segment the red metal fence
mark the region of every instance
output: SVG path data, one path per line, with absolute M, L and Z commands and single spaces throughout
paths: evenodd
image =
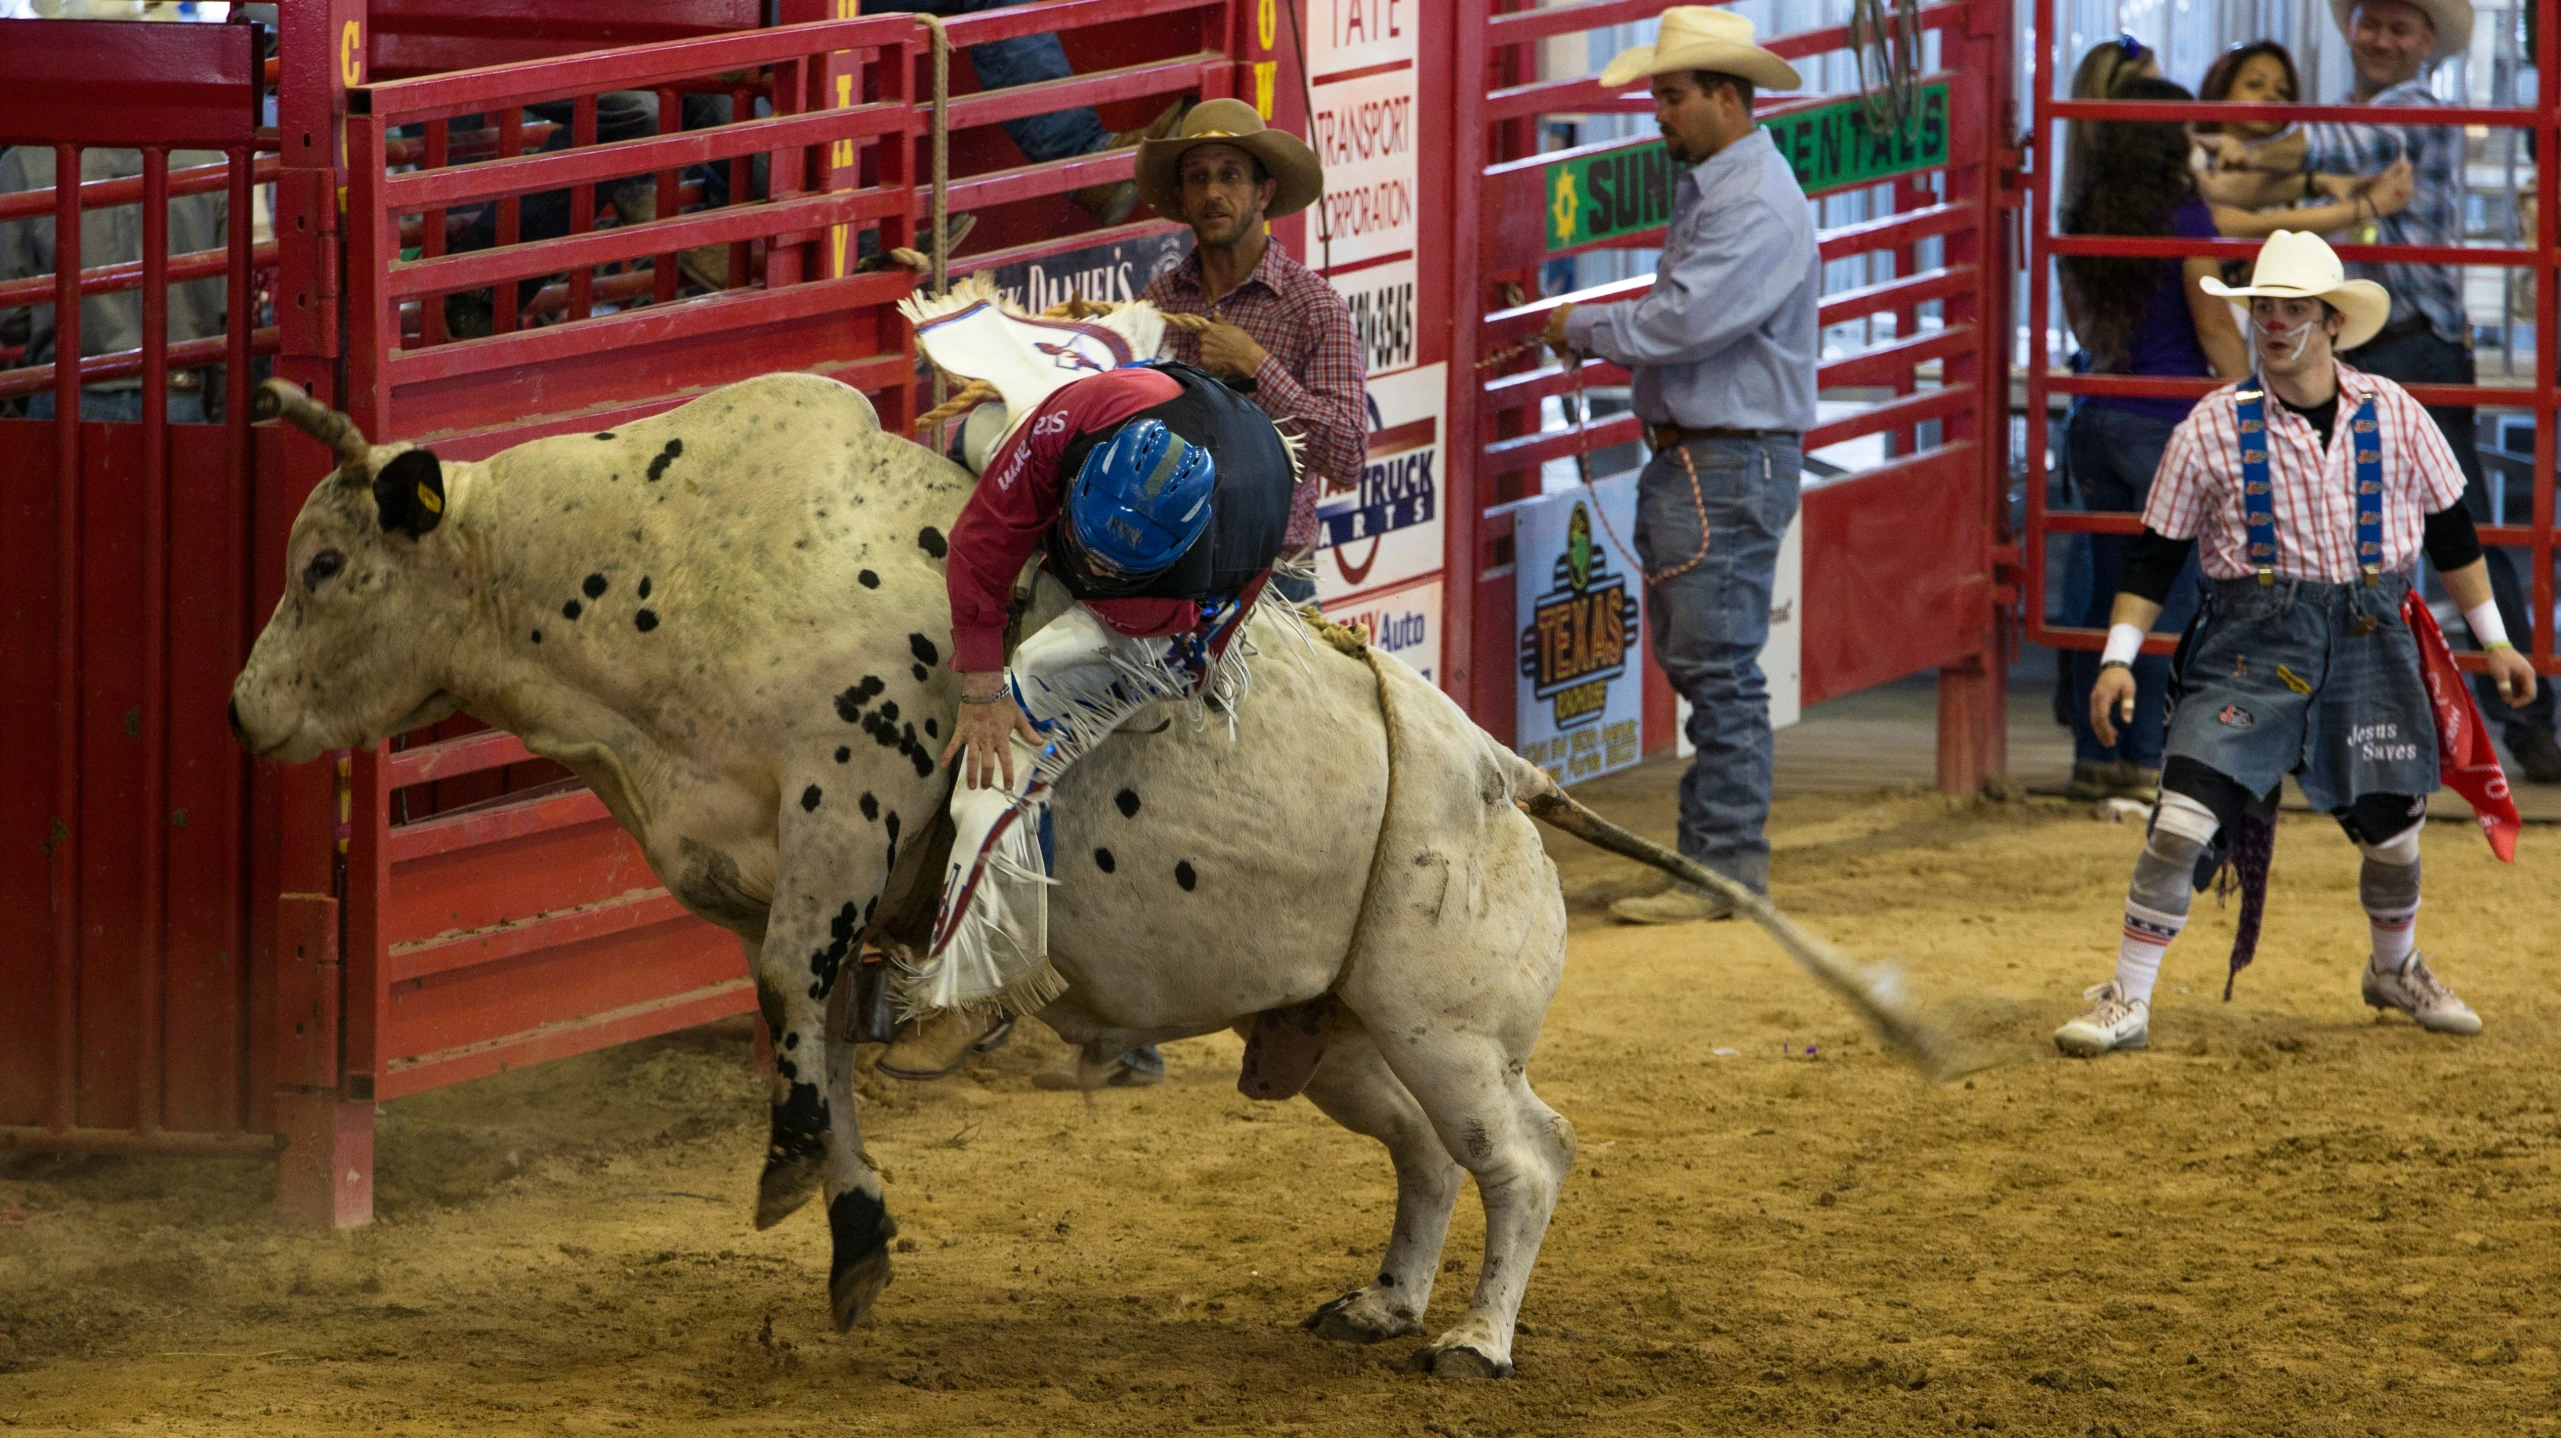
M 2063 534 L 2137 534 L 2142 528 L 2136 515 L 2052 510 L 2048 504 L 2049 455 L 2045 435 L 2053 395 L 2194 398 L 2216 388 L 2217 380 L 2068 374 L 2052 351 L 2051 264 L 2074 254 L 2251 259 L 2260 243 L 2234 239 L 2188 240 L 2057 235 L 2044 223 L 2054 208 L 2053 168 L 2040 164 L 2030 179 L 2027 411 L 2024 624 L 2028 639 L 2056 647 L 2096 650 L 2105 641 L 2103 629 L 2052 623 L 2048 618 L 2047 564 L 2051 537 Z M 2547 231 L 2530 247 L 2341 244 L 2334 247 L 2344 261 L 2493 266 L 2524 269 L 2534 276 L 2534 371 L 2529 384 L 2406 385 L 2423 404 L 2526 411 L 2534 418 L 2529 522 L 2481 526 L 2485 545 L 2520 547 L 2530 558 L 2534 638 L 2517 637 L 2542 675 L 2560 675 L 2554 617 L 2555 420 L 2561 413 L 2553 339 L 2561 255 Z M 2100 120 L 2330 122 L 2527 130 L 2540 157 L 2561 154 L 2561 94 L 2545 85 L 2533 109 L 2285 104 L 2141 103 L 2058 99 L 2054 54 L 2041 47 L 2035 63 L 2032 135 L 2061 154 L 2062 124 Z M 2557 172 L 2548 162 L 2535 167 L 2539 215 L 2555 215 Z M 2538 74 L 2553 75 L 2561 40 L 2548 23 L 2539 32 Z M 2159 635 L 2147 642 L 2148 651 L 2167 653 L 2175 636 Z M 2458 654 L 2458 665 L 2478 672 L 2479 654 Z M 2045 22 L 2051 28 L 2059 0 L 2047 0 Z
M 1339 239 L 1338 284 L 1407 308 L 1364 340 L 1392 358 L 1417 417 L 1383 422 L 1372 452 L 1439 445 L 1443 571 L 1397 582 L 1440 595 L 1442 683 L 1499 735 L 1515 712 L 1511 506 L 1539 492 L 1541 464 L 1633 440 L 1631 416 L 1543 428 L 1542 402 L 1628 378 L 1607 363 L 1477 362 L 1536 332 L 1556 303 L 1632 297 L 1647 280 L 1535 298 L 1548 259 L 1661 243 L 1662 215 L 1582 230 L 1553 218 L 1556 166 L 1648 164 L 1642 139 L 1538 152 L 1540 116 L 1644 112 L 1646 99 L 1536 72 L 1536 42 L 1652 17 L 1653 0 L 1605 0 L 1498 12 L 1490 0 L 1419 6 L 1394 57 L 1316 33 L 1310 76 L 1296 61 L 1295 17 L 1267 0 L 1064 0 L 939 22 L 837 13 L 848 0 L 782 0 L 767 30 L 735 0 L 569 0 L 533 11 L 474 0 L 282 0 L 280 52 L 264 64 L 251 28 L 140 26 L 130 46 L 16 21 L 0 139 L 46 147 L 144 143 L 144 174 L 0 202 L 0 219 L 50 213 L 66 235 L 102 206 L 217 184 L 231 199 L 222 252 L 166 257 L 164 219 L 135 259 L 0 289 L 0 305 L 223 275 L 232 327 L 219 341 L 169 345 L 163 305 L 146 302 L 140 348 L 52 369 L 0 371 L 0 396 L 137 374 L 155 416 L 172 371 L 221 364 L 228 400 L 223 427 L 0 420 L 0 556 L 16 587 L 0 618 L 0 710 L 29 754 L 0 787 L 0 924 L 46 943 L 0 954 L 0 1065 L 0 1144 L 260 1151 L 287 1135 L 284 1206 L 320 1222 L 368 1215 L 373 1101 L 746 1008 L 751 992 L 733 941 L 683 915 L 597 800 L 510 738 L 458 721 L 329 766 L 250 767 L 220 722 L 229 680 L 282 580 L 285 532 L 329 457 L 244 421 L 251 356 L 351 411 L 367 431 L 471 459 L 537 435 L 613 425 L 754 372 L 815 368 L 863 388 L 900 427 L 920 408 L 910 337 L 888 308 L 915 280 L 861 259 L 915 242 L 939 207 L 983 217 L 961 271 L 1166 234 L 1161 219 L 1081 232 L 1066 192 L 1131 174 L 1125 150 L 1024 165 L 1000 122 L 1082 104 L 1129 130 L 1177 96 L 1250 95 L 1295 129 L 1385 71 L 1413 67 L 1412 189 L 1429 234 L 1403 250 Z M 1825 391 L 1860 400 L 1807 435 L 1808 449 L 1888 435 L 1886 464 L 1807 484 L 1802 517 L 1804 702 L 1934 668 L 1941 674 L 1941 781 L 1966 790 L 2002 768 L 2000 651 L 2011 221 L 2023 198 L 2006 85 L 2014 42 L 2007 0 L 1950 0 L 1922 7 L 1921 125 L 1879 140 L 1823 98 L 1763 102 L 1814 195 L 1869 193 L 1873 217 L 1820 231 L 1826 262 L 1871 255 L 1883 273 L 1824 295 L 1825 326 L 1875 319 L 1890 337 L 1826 356 Z M 2538 424 L 2533 521 L 2486 537 L 2534 547 L 2538 614 L 2552 612 L 2554 365 L 2539 347 L 2532 391 L 2421 390 L 2422 397 L 2531 408 Z M 972 43 L 1062 31 L 1080 73 L 1047 85 L 979 92 L 963 58 Z M 2051 643 L 2097 642 L 2042 621 L 2046 533 L 2121 530 L 2128 520 L 2044 512 L 2041 445 L 2029 445 L 2028 632 Z M 2033 416 L 2051 393 L 2192 392 L 2202 384 L 2057 378 L 2038 354 L 2027 379 Z M 605 94 L 655 94 L 651 134 L 602 138 Z M 2546 330 L 2557 279 L 2550 251 L 2463 251 L 2467 262 L 2534 264 Z M 275 251 L 251 250 L 247 195 L 273 176 Z M 1837 28 L 1772 41 L 1799 60 L 1845 48 Z M 727 118 L 683 129 L 686 94 L 727 96 Z M 1868 133 L 1879 163 L 1843 168 L 1824 147 Z M 2051 240 L 2037 224 L 2028 261 L 2125 242 Z M 224 166 L 171 171 L 169 146 L 219 149 Z M 2100 111 L 2038 99 L 2035 132 Z M 1335 226 L 1280 225 L 1317 262 Z M 1655 678 L 1647 731 L 1667 742 L 1670 702 Z M 2545 148 L 2561 142 L 2551 100 L 2529 118 Z M 2451 122 L 2520 125 L 2523 114 L 2437 111 Z M 2226 253 L 2246 246 L 2141 242 L 2153 253 Z M 279 125 L 258 131 L 254 109 L 272 81 Z
M 1941 786 L 1968 793 L 2004 768 L 2003 701 L 1994 573 L 2006 442 L 2009 255 L 2004 172 L 2020 165 L 2004 84 L 2013 51 L 2009 0 L 1961 0 L 1921 8 L 1918 25 L 1936 40 L 1936 66 L 1916 78 L 1918 100 L 1941 95 L 1944 109 L 1897 136 L 1864 140 L 1898 147 L 1891 180 L 1824 178 L 1823 134 L 1793 135 L 1789 120 L 1817 121 L 1842 98 L 1762 98 L 1757 116 L 1775 125 L 1811 196 L 1863 188 L 1891 195 L 1880 217 L 1819 233 L 1825 262 L 1881 252 L 1892 278 L 1823 296 L 1825 327 L 1890 315 L 1892 342 L 1824 359 L 1821 388 L 1885 394 L 1866 410 L 1822 423 L 1803 437 L 1807 451 L 1882 432 L 1895 438 L 1888 464 L 1832 480 L 1808 477 L 1803 498 L 1802 700 L 1807 704 L 1933 667 L 1941 672 Z M 1465 260 L 1456 290 L 1463 316 L 1452 364 L 1450 429 L 1473 449 L 1474 492 L 1453 504 L 1449 568 L 1473 593 L 1454 609 L 1449 641 L 1453 691 L 1497 736 L 1509 736 L 1515 649 L 1509 506 L 1538 494 L 1541 463 L 1627 444 L 1640 436 L 1632 413 L 1560 431 L 1540 429 L 1540 401 L 1587 387 L 1628 383 L 1625 371 L 1595 358 L 1575 372 L 1538 354 L 1479 374 L 1478 360 L 1536 332 L 1558 305 L 1636 298 L 1652 276 L 1533 301 L 1541 262 L 1595 248 L 1659 248 L 1666 228 L 1659 221 L 1578 243 L 1553 221 L 1552 170 L 1605 155 L 1639 156 L 1658 143 L 1649 136 L 1539 154 L 1535 122 L 1540 116 L 1651 112 L 1649 95 L 1607 93 L 1593 78 L 1537 78 L 1533 46 L 1550 38 L 1654 18 L 1654 0 L 1605 0 L 1496 13 L 1488 0 L 1462 0 L 1457 67 L 1485 83 L 1459 87 L 1457 152 L 1462 176 L 1455 230 Z M 1849 32 L 1836 28 L 1768 39 L 1769 48 L 1793 61 L 1847 48 Z M 1648 748 L 1668 740 L 1671 703 L 1657 670 L 1649 670 Z M 1921 245 L 1938 240 L 1934 263 L 1918 262 Z M 1934 144 L 1921 126 L 1944 125 Z
M 771 18 L 724 0 L 511 7 L 472 0 L 284 0 L 276 54 L 249 27 L 127 26 L 12 21 L 12 90 L 0 96 L 0 138 L 76 158 L 81 145 L 147 142 L 142 176 L 0 199 L 0 219 L 52 214 L 75 246 L 81 210 L 216 187 L 231 198 L 227 250 L 167 257 L 164 220 L 148 220 L 144 258 L 8 285 L 0 304 L 143 289 L 146 343 L 74 366 L 0 371 L 0 396 L 138 375 L 154 416 L 175 370 L 226 360 L 227 427 L 20 421 L 0 422 L 0 541 L 22 583 L 0 621 L 0 709 L 54 744 L 0 785 L 0 827 L 31 842 L 0 846 L 0 912 L 51 946 L 0 962 L 22 1004 L 0 1006 L 0 1144 L 261 1153 L 287 1139 L 279 1204 L 312 1222 L 357 1223 L 369 1216 L 374 1101 L 752 1008 L 752 989 L 733 938 L 682 913 L 596 799 L 512 739 L 460 719 L 329 765 L 250 766 L 220 719 L 230 679 L 279 588 L 291 519 L 332 462 L 318 447 L 245 422 L 251 350 L 352 413 L 370 436 L 425 441 L 462 460 L 548 433 L 610 426 L 754 373 L 812 369 L 862 388 L 897 429 L 921 407 L 911 337 L 891 306 L 916 283 L 911 271 L 861 261 L 918 242 L 938 188 L 1023 240 L 980 263 L 1082 243 L 1058 195 L 1131 173 L 1125 150 L 1033 167 L 1000 141 L 1002 119 L 1092 104 L 1125 125 L 1177 96 L 1233 93 L 1229 0 L 1084 0 L 951 22 L 956 45 L 1045 31 L 1113 38 L 1127 59 L 1048 85 L 979 96 L 929 20 L 854 16 L 850 0 L 784 0 Z M 221 275 L 232 293 L 227 338 L 167 344 L 167 284 Z M 654 94 L 654 134 L 600 137 L 604 95 Z M 250 250 L 251 186 L 273 182 L 276 244 Z M 935 185 L 938 117 L 974 152 Z M 229 166 L 169 172 L 172 146 L 229 151 Z M 684 129 L 686 95 L 724 96 L 727 116 Z M 280 124 L 256 127 L 270 85 Z M 62 348 L 80 350 L 75 306 Z
M 260 137 L 260 33 L 257 28 L 11 21 L 8 84 L 0 87 L 0 143 L 38 147 L 70 183 L 0 199 L 0 220 L 50 220 L 58 273 L 0 287 L 0 308 L 50 301 L 61 362 L 0 370 L 0 396 L 44 394 L 54 419 L 0 421 L 0 565 L 11 577 L 12 601 L 0 611 L 0 710 L 13 741 L 0 804 L 0 923 L 17 945 L 0 1014 L 0 1145 L 152 1146 L 214 1153 L 272 1148 L 260 1072 L 264 1046 L 241 875 L 248 766 L 228 744 L 221 717 L 247 627 L 248 497 L 255 467 L 245 405 L 251 355 L 274 352 L 274 332 L 254 332 L 254 279 L 270 257 L 252 252 L 250 196 Z M 171 344 L 169 283 L 220 276 L 227 331 Z M 212 251 L 170 254 L 170 198 L 211 193 L 226 197 L 225 245 Z M 83 268 L 83 227 L 140 202 L 138 257 Z M 83 296 L 93 316 L 134 303 L 139 347 L 82 358 Z M 84 389 L 137 380 L 140 424 L 83 422 Z M 226 399 L 221 427 L 168 423 L 169 393 L 218 383 Z M 138 176 L 80 182 L 89 150 L 140 150 Z M 172 167 L 172 150 L 220 151 L 221 163 Z

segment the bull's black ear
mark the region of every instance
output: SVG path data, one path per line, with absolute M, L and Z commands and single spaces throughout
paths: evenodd
M 443 517 L 445 498 L 440 462 L 431 451 L 413 448 L 395 457 L 375 474 L 372 484 L 384 530 L 403 532 L 415 539 L 435 529 Z

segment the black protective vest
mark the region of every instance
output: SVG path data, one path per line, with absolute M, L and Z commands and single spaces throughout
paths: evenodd
M 1077 599 L 1102 598 L 1210 599 L 1236 596 L 1275 561 L 1283 546 L 1295 480 L 1286 447 L 1268 416 L 1248 398 L 1199 370 L 1171 361 L 1154 366 L 1183 386 L 1181 395 L 1131 416 L 1121 425 L 1151 418 L 1163 422 L 1176 436 L 1207 449 L 1216 464 L 1210 522 L 1172 566 L 1138 581 L 1116 583 L 1090 567 L 1063 513 L 1046 540 L 1047 566 Z M 1116 424 L 1107 430 L 1075 436 L 1061 457 L 1062 492 L 1070 486 L 1091 451 L 1121 429 Z

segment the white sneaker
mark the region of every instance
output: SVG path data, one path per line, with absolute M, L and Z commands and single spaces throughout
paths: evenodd
M 2122 999 L 2115 983 L 2111 981 L 2086 990 L 2083 997 L 2094 1004 L 2089 1011 L 2059 1028 L 2052 1037 L 2059 1050 L 2069 1056 L 2092 1057 L 2117 1049 L 2142 1049 L 2148 1046 L 2148 1001 Z
M 2413 952 L 2394 973 L 2377 973 L 2369 962 L 2364 971 L 2362 991 L 2365 1002 L 2377 1009 L 2396 1009 L 2410 1014 L 2422 1028 L 2435 1032 L 2470 1036 L 2482 1031 L 2481 1018 L 2435 977 L 2421 956 Z

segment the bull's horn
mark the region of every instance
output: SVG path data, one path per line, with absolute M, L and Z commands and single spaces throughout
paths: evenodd
M 300 387 L 276 377 L 261 382 L 254 394 L 252 409 L 256 419 L 282 418 L 287 423 L 331 447 L 342 464 L 362 470 L 369 466 L 371 447 L 351 417 L 313 401 Z

